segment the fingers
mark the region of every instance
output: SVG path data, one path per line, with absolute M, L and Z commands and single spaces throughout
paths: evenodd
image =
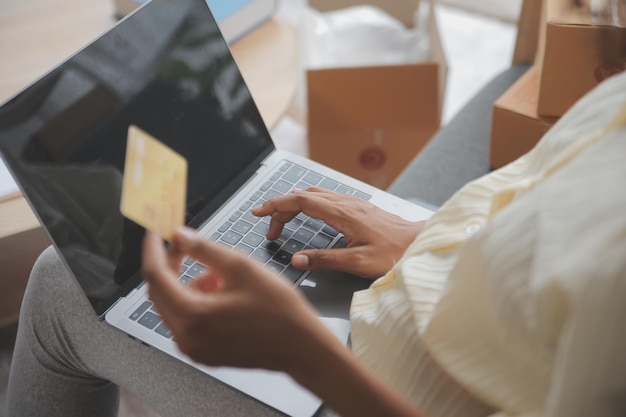
M 270 215 L 278 220 L 283 220 L 288 221 L 300 212 L 304 213 L 311 216 L 317 216 L 326 212 L 330 205 L 327 200 L 319 197 L 325 196 L 324 190 L 310 187 L 305 190 L 295 189 L 292 193 L 271 199 L 267 201 L 262 205 L 254 208 L 252 212 L 259 217 Z
M 337 202 L 339 198 L 345 198 L 347 197 L 328 190 L 315 187 L 310 187 L 305 190 L 295 190 L 290 194 L 269 200 L 259 207 L 255 207 L 252 211 L 253 214 L 260 217 L 270 215 L 272 219 L 269 230 L 267 235 L 268 239 L 276 239 L 280 234 L 284 225 L 293 219 L 298 213 L 302 212 L 311 217 L 319 219 L 336 228 L 339 222 L 343 221 L 342 215 L 342 211 L 338 209 Z
M 142 255 L 142 271 L 144 279 L 150 284 L 150 295 L 154 302 L 160 306 L 160 310 L 167 309 L 171 306 L 175 308 L 186 305 L 189 301 L 183 287 L 178 282 L 178 270 L 179 266 L 172 266 L 171 261 L 166 252 L 162 239 L 155 233 L 148 231 L 144 237 Z
M 210 267 L 210 274 L 215 274 L 224 278 L 223 282 L 224 288 L 237 283 L 238 279 L 247 277 L 249 275 L 241 272 L 247 272 L 256 266 L 252 260 L 234 251 L 223 248 L 208 241 L 195 233 L 192 229 L 186 228 L 181 228 L 176 231 L 172 240 L 172 244 L 180 251 Z M 213 289 L 218 288 L 216 283 L 208 284 Z
M 355 248 L 329 249 L 317 249 L 302 251 L 295 254 L 292 258 L 292 265 L 297 268 L 307 270 L 337 270 L 355 274 L 366 277 L 371 275 L 367 270 L 367 257 L 360 246 Z
M 215 273 L 210 270 L 188 283 L 188 287 L 205 293 L 212 294 L 216 294 L 222 291 L 224 287 L 224 281 Z

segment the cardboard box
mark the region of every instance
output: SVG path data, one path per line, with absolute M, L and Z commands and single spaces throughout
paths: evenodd
M 418 64 L 319 69 L 307 70 L 307 100 L 309 157 L 346 174 L 383 189 L 387 188 L 413 158 L 439 129 L 447 68 L 435 18 L 433 13 L 429 22 L 429 31 L 431 47 L 429 61 Z
M 538 66 L 533 66 L 494 103 L 491 138 L 490 164 L 492 168 L 499 168 L 515 160 L 532 149 L 541 138 L 559 118 L 538 116 L 537 108 L 539 89 L 539 70 Z
M 541 68 L 541 77 L 538 106 L 538 114 L 546 116 L 561 116 L 580 98 L 599 83 L 610 76 L 623 71 L 626 67 L 624 56 L 618 57 L 611 54 L 623 46 L 626 38 L 626 27 L 611 26 L 611 19 L 601 17 L 592 13 L 587 1 L 582 7 L 572 8 L 572 0 L 544 0 L 543 14 L 538 55 L 536 61 Z

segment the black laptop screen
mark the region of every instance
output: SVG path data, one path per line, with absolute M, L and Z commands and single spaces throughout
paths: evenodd
M 259 161 L 273 149 L 272 141 L 214 20 L 204 0 L 153 0 L 0 108 L 0 146 L 5 159 L 28 200 L 98 313 L 102 314 L 137 274 L 140 267 L 140 248 L 144 230 L 121 215 L 119 208 L 128 127 L 135 124 L 188 159 L 187 223 L 198 227 L 224 199 L 226 191 L 238 185 L 251 175 Z

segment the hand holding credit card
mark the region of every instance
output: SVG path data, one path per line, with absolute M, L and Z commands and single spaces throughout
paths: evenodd
M 171 240 L 176 229 L 184 225 L 187 178 L 187 162 L 184 158 L 156 139 L 132 124 L 128 129 L 128 134 L 120 209 L 123 215 L 138 224 L 157 233 L 167 240 Z

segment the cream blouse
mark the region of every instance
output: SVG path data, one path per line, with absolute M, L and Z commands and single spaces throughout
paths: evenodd
M 626 324 L 622 324 L 626 319 L 626 73 L 607 80 L 577 103 L 544 137 L 533 150 L 516 161 L 465 186 L 436 213 L 396 266 L 367 290 L 355 294 L 351 310 L 353 351 L 390 385 L 431 417 L 456 416 L 505 416 L 596 417 L 626 415 Z

